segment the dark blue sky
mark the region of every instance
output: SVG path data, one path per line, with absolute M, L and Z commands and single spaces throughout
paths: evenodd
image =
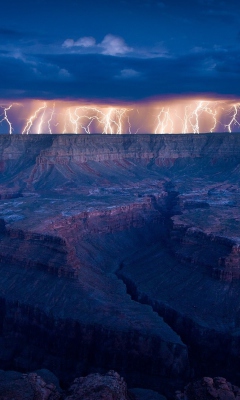
M 219 96 L 240 96 L 240 2 L 236 0 L 219 1 L 211 0 L 117 0 L 113 1 L 105 0 L 8 0 L 1 3 L 0 44 L 0 74 L 1 98 L 6 99 L 30 98 L 61 99 L 82 99 L 109 101 L 134 101 L 156 96 L 207 94 Z

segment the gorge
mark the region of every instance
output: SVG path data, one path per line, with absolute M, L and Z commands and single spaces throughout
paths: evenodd
M 59 377 L 64 388 L 75 378 L 95 372 L 104 373 L 112 368 L 124 377 L 129 387 L 148 388 L 169 396 L 191 379 L 206 376 L 224 376 L 235 384 L 239 384 L 240 348 L 240 238 L 239 234 L 240 222 L 240 134 L 213 133 L 193 135 L 0 135 L 0 369 L 27 372 L 46 367 Z

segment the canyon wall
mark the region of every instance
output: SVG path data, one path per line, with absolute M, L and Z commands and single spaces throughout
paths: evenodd
M 224 133 L 218 134 L 180 135 L 100 135 L 0 135 L 1 151 L 1 170 L 4 171 L 4 163 L 8 161 L 24 160 L 24 166 L 27 166 L 26 162 L 36 161 L 38 165 L 47 162 L 66 164 L 72 159 L 77 163 L 83 163 L 89 161 L 110 161 L 126 159 L 140 160 L 138 159 L 147 160 L 154 159 L 157 164 L 160 159 L 169 159 L 205 157 L 211 156 L 215 159 L 226 157 L 240 156 L 238 151 L 240 142 L 239 134 L 235 133 L 228 134 Z
M 237 373 L 240 332 L 240 312 L 239 295 L 240 259 L 238 230 L 239 208 L 240 134 L 168 135 L 147 135 L 0 135 L 0 368 L 13 368 L 24 371 L 48 367 L 67 384 L 76 376 L 115 369 L 125 377 L 130 386 L 142 386 L 169 393 L 193 376 L 220 373 L 236 381 Z

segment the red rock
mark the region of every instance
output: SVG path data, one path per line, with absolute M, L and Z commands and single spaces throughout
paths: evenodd
M 12 371 L 4 372 L 6 371 L 0 371 L 0 400 L 8 400 L 12 399 L 17 400 L 61 400 L 61 394 L 53 383 L 46 383 L 42 378 L 42 377 L 35 373 L 23 374 Z
M 129 400 L 134 399 L 128 393 L 126 384 L 123 378 L 121 378 L 119 374 L 113 371 L 109 371 L 106 375 L 96 374 L 91 374 L 84 378 L 83 377 L 75 379 L 73 383 L 68 391 L 66 395 L 65 400 Z
M 239 395 L 239 388 L 226 381 L 226 379 L 221 377 L 217 377 L 213 379 L 208 377 L 206 377 L 201 380 L 196 381 L 189 384 L 185 387 L 184 392 L 177 392 L 175 396 L 176 400 L 215 400 L 213 399 L 220 400 L 236 400 Z

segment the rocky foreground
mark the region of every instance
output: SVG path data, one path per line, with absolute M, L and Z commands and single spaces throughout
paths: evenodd
M 126 383 L 120 375 L 114 371 L 110 371 L 105 374 L 91 374 L 85 377 L 76 378 L 67 390 L 63 391 L 59 385 L 58 379 L 49 370 L 40 370 L 33 373 L 23 374 L 13 371 L 4 372 L 0 370 L 0 400 L 8 400 L 12 399 L 17 400 L 164 400 L 165 398 L 157 393 L 150 390 L 138 389 L 134 389 L 128 391 Z
M 68 389 L 64 390 L 60 388 L 58 380 L 54 374 L 47 370 L 42 369 L 32 373 L 23 374 L 13 371 L 0 371 L 0 400 L 8 400 L 12 399 L 17 400 L 167 400 L 165 397 L 151 390 L 137 388 L 128 390 L 125 380 L 115 371 L 110 371 L 105 374 L 96 373 L 75 379 Z M 222 377 L 217 377 L 213 378 L 205 377 L 200 380 L 194 381 L 186 385 L 183 391 L 176 391 L 173 399 L 178 400 L 240 400 L 240 388 L 232 384 Z
M 129 388 L 137 387 L 154 390 L 171 396 L 193 377 L 208 376 L 224 376 L 235 384 L 239 381 L 240 353 L 240 229 L 240 134 L 207 134 L 201 135 L 0 135 L 0 368 L 17 370 L 22 372 L 44 368 L 50 369 L 59 377 L 63 387 L 67 387 L 74 378 L 92 373 L 104 373 L 111 369 L 117 370 L 126 380 Z

